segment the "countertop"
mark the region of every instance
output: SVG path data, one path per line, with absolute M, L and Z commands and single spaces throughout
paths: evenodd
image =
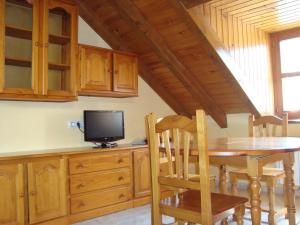
M 149 146 L 147 145 L 141 145 L 123 144 L 118 145 L 118 146 L 110 148 L 101 148 L 85 147 L 63 148 L 52 149 L 42 150 L 27 151 L 11 152 L 0 153 L 0 161 L 7 160 L 17 159 L 34 158 L 52 156 L 73 155 L 79 154 L 98 153 L 103 152 L 120 151 L 132 149 L 132 150 L 142 148 L 146 148 Z

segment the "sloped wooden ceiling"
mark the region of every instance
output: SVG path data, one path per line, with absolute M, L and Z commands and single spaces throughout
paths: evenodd
M 253 25 L 258 28 L 267 32 L 274 32 L 287 29 L 298 27 L 300 26 L 300 0 L 212 0 L 204 7 L 208 7 L 212 10 L 221 10 L 223 16 L 232 16 L 241 20 L 241 22 Z M 199 4 L 190 2 L 185 4 L 187 4 L 191 7 L 199 6 Z
M 184 114 L 190 116 L 194 115 L 196 109 L 203 108 L 222 128 L 227 126 L 226 114 L 248 112 L 258 115 L 258 112 L 213 48 L 199 29 L 190 16 L 182 2 L 174 0 L 77 0 L 80 8 L 80 15 L 112 48 L 134 52 L 139 55 L 140 76 L 179 114 Z M 182 1 L 187 7 L 191 7 L 196 2 L 206 2 L 204 1 Z

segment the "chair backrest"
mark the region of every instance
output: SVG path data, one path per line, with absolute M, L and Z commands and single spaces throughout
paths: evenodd
M 146 116 L 148 132 L 148 141 L 150 149 L 151 174 L 152 180 L 152 213 L 158 213 L 160 200 L 160 192 L 161 186 L 172 189 L 173 188 L 188 189 L 201 190 L 201 206 L 202 204 L 201 214 L 203 224 L 211 224 L 212 219 L 211 210 L 211 198 L 209 174 L 209 164 L 207 144 L 207 128 L 205 112 L 202 110 L 196 110 L 196 120 L 192 120 L 184 116 L 176 115 L 166 117 L 158 122 L 154 114 L 152 113 Z M 198 157 L 199 174 L 200 178 L 199 181 L 189 181 L 189 156 L 191 151 L 197 151 Z M 168 175 L 164 176 L 159 174 L 160 150 L 165 151 L 167 157 L 169 171 Z M 191 141 L 195 137 L 197 145 L 192 148 Z M 160 142 L 164 144 L 160 147 Z
M 251 137 L 255 136 L 264 137 L 269 137 L 280 136 L 284 137 L 287 136 L 288 119 L 288 115 L 284 113 L 283 118 L 281 118 L 274 116 L 264 116 L 257 118 L 256 118 L 252 115 L 249 116 L 249 136 Z M 281 130 L 277 130 L 278 127 Z

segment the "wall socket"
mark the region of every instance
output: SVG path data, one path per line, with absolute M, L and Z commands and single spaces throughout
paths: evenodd
M 80 124 L 80 128 L 83 129 L 83 122 L 78 120 L 71 120 L 67 122 L 68 128 L 78 128 L 77 125 L 78 121 Z

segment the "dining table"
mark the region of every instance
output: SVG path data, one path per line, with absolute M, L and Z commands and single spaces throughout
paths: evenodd
M 208 141 L 209 158 L 211 164 L 219 166 L 220 170 L 220 190 L 225 192 L 226 186 L 226 166 L 229 166 L 239 168 L 246 168 L 249 176 L 250 184 L 250 194 L 251 216 L 252 224 L 257 225 L 261 225 L 261 187 L 260 180 L 263 171 L 263 167 L 268 164 L 282 161 L 284 166 L 285 175 L 285 180 L 284 182 L 287 199 L 287 215 L 290 225 L 296 225 L 296 219 L 295 196 L 294 171 L 293 169 L 294 161 L 294 153 L 300 150 L 300 138 L 292 137 L 249 137 L 243 138 L 222 138 L 212 139 Z M 193 149 L 190 154 L 196 156 L 198 155 L 197 150 Z

